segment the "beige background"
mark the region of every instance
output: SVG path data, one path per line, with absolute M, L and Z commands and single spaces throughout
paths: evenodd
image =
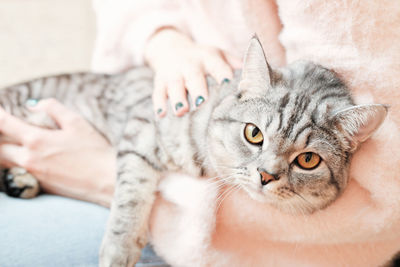
M 95 19 L 90 0 L 0 0 L 0 87 L 23 80 L 47 74 L 89 69 L 93 43 L 95 36 Z

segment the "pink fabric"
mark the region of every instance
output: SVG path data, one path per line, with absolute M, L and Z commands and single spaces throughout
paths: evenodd
M 164 0 L 93 0 L 97 16 L 98 31 L 92 67 L 96 71 L 116 72 L 135 65 L 144 64 L 143 55 L 145 45 L 150 36 L 159 28 L 167 26 L 174 27 L 192 37 L 196 42 L 214 46 L 241 58 L 249 40 L 253 33 L 248 27 L 241 10 L 239 1 L 224 1 Z
M 332 68 L 342 76 L 350 86 L 358 103 L 372 102 L 389 104 L 391 108 L 388 117 L 378 132 L 362 146 L 353 159 L 351 170 L 351 181 L 345 193 L 331 206 L 310 216 L 291 216 L 282 213 L 269 206 L 249 199 L 245 193 L 239 192 L 229 194 L 218 209 L 215 203 L 219 193 L 203 179 L 174 175 L 165 178 L 160 185 L 160 195 L 152 213 L 151 234 L 156 250 L 174 266 L 254 266 L 377 266 L 388 260 L 400 247 L 400 87 L 400 5 L 399 1 L 383 0 L 362 1 L 354 0 L 333 1 L 323 0 L 277 0 L 284 29 L 280 38 L 286 50 L 288 63 L 298 59 L 309 59 Z M 268 43 L 267 27 L 260 27 L 266 19 L 261 11 L 267 0 L 227 1 L 177 1 L 183 24 L 177 25 L 198 41 L 217 46 L 236 55 L 243 53 L 252 31 L 257 30 L 264 44 Z M 94 60 L 97 70 L 107 69 L 116 71 L 141 62 L 140 54 L 150 33 L 123 30 L 133 27 L 128 22 L 110 25 L 99 17 L 99 36 Z M 135 25 L 136 19 L 134 11 L 123 8 L 118 21 L 130 21 Z M 110 18 L 119 5 L 115 4 L 115 8 L 102 14 Z M 131 20 L 123 18 L 125 13 Z M 270 53 L 269 59 L 275 55 Z

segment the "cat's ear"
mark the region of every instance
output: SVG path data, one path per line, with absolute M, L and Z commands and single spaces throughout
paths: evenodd
M 336 126 L 341 131 L 346 135 L 350 142 L 351 150 L 355 150 L 359 144 L 367 140 L 380 126 L 383 122 L 387 115 L 388 110 L 388 106 L 379 104 L 368 104 L 362 105 L 355 106 L 338 111 L 334 116 L 333 120 Z
M 272 70 L 267 61 L 265 55 L 264 51 L 260 42 L 257 36 L 254 36 L 251 40 L 249 46 L 245 55 L 243 67 L 241 76 L 241 80 L 239 84 L 239 90 L 241 95 L 243 96 L 248 93 L 253 95 L 258 94 L 263 94 L 271 87 L 272 75 Z

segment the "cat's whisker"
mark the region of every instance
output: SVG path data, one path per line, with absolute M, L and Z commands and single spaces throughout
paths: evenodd
M 223 198 L 219 200 L 219 203 L 217 208 L 216 211 L 218 211 L 222 204 L 225 199 L 231 194 L 236 191 L 240 190 L 240 188 L 237 184 L 236 186 L 234 186 L 231 190 L 227 192 Z
M 207 184 L 211 186 L 215 185 L 224 184 L 228 184 L 228 183 L 233 181 L 235 179 L 232 177 L 228 177 L 223 179 L 222 179 L 211 182 L 210 182 Z
M 214 162 L 215 163 L 210 164 L 205 162 L 206 161 L 193 160 L 193 162 L 203 165 L 205 167 L 209 167 L 213 169 L 216 167 L 221 168 L 223 168 L 231 170 L 246 170 L 247 168 L 248 167 L 234 166 L 228 166 L 219 164 Z
M 230 174 L 221 175 L 217 175 L 213 177 L 208 177 L 207 180 L 221 180 L 227 178 L 236 177 L 242 174 L 238 173 L 228 173 Z
M 218 190 L 219 191 L 225 187 L 232 185 L 230 184 L 232 183 L 222 182 L 224 183 L 216 184 L 212 185 L 212 186 L 210 185 L 211 188 L 215 190 Z
M 292 204 L 290 204 L 291 213 L 293 214 L 297 214 L 299 210 L 297 206 L 297 208 Z
M 230 191 L 235 187 L 237 186 L 235 185 L 233 186 L 231 186 L 226 190 L 221 193 L 216 200 L 219 204 L 219 201 L 223 198 L 226 193 Z
M 315 209 L 314 205 L 308 200 L 305 197 L 298 193 L 293 190 L 289 190 L 293 193 L 294 193 L 294 195 L 301 199 L 304 203 L 305 202 L 310 209 L 313 210 Z M 305 213 L 302 214 L 305 216 Z M 303 212 L 302 209 L 301 211 Z
M 237 183 L 248 185 L 253 183 L 242 178 L 241 177 L 242 173 L 236 173 L 223 177 L 217 176 L 213 179 L 214 181 L 209 182 L 208 185 L 213 186 L 217 185 L 218 190 L 219 189 L 227 185 L 234 184 L 235 184 L 235 180 L 237 180 Z
M 226 178 L 224 179 L 223 179 L 207 183 L 208 186 L 215 186 L 219 187 L 222 186 L 230 184 L 228 183 L 231 182 L 233 178 Z
M 216 209 L 216 211 L 218 211 L 220 207 L 222 204 L 222 203 L 228 196 L 229 195 L 235 191 L 238 191 L 240 188 L 241 190 L 240 185 L 234 185 L 234 186 L 227 190 L 225 194 L 222 194 L 220 195 L 224 197 L 222 199 L 220 198 L 217 199 L 218 205 Z
M 211 178 L 207 178 L 208 182 L 210 180 L 213 182 L 217 182 L 219 181 L 228 179 L 233 177 L 237 174 L 227 174 L 229 175 L 216 176 Z
M 228 177 L 219 178 L 213 181 L 209 182 L 207 182 L 207 186 L 212 186 L 210 187 L 217 186 L 217 188 L 220 188 L 226 185 L 229 185 L 229 182 L 233 182 L 234 178 L 234 176 L 226 176 Z

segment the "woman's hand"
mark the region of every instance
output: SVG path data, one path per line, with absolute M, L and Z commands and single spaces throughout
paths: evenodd
M 232 68 L 226 61 L 222 52 L 215 48 L 196 44 L 189 38 L 183 34 L 173 29 L 167 28 L 159 31 L 150 39 L 147 45 L 145 53 L 145 59 L 153 69 L 155 73 L 155 83 L 153 95 L 154 110 L 157 115 L 161 117 L 165 116 L 167 108 L 167 101 L 169 97 L 171 107 L 177 116 L 181 116 L 189 110 L 189 105 L 187 99 L 187 91 L 193 104 L 197 107 L 207 100 L 208 94 L 207 85 L 205 75 L 210 74 L 218 83 L 226 79 L 232 79 Z
M 70 110 L 54 99 L 41 100 L 36 106 L 31 108 L 32 112 L 44 111 L 56 122 L 60 129 L 51 130 L 31 125 L 11 115 L 0 109 L 0 132 L 8 138 L 12 138 L 13 142 L 0 144 L 0 164 L 7 166 L 19 166 L 24 168 L 38 179 L 42 188 L 46 192 L 97 203 L 109 207 L 113 194 L 116 171 L 114 151 L 107 141 L 86 121 L 78 114 Z

